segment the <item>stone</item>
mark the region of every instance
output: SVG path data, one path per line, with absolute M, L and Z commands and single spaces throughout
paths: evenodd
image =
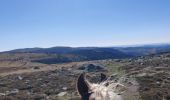
M 23 77 L 19 76 L 18 77 L 19 80 L 23 80 Z
M 67 92 L 61 92 L 56 96 L 61 97 L 67 94 Z
M 158 81 L 155 83 L 159 85 L 161 83 Z
M 78 68 L 79 70 L 83 70 L 89 72 L 93 72 L 106 71 L 106 70 L 103 66 L 99 66 L 94 64 L 86 64 L 88 65 L 84 65 Z
M 18 89 L 14 89 L 11 91 L 6 91 L 7 93 L 7 95 L 15 95 L 20 91 Z
M 61 89 L 66 90 L 67 90 L 67 87 L 64 87 Z
M 41 68 L 37 66 L 36 66 L 33 68 L 36 70 Z
M 5 96 L 7 94 L 3 93 L 0 93 L 0 96 Z

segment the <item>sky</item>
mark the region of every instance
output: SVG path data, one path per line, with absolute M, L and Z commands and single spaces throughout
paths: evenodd
M 62 46 L 83 47 L 90 46 L 107 46 L 130 45 L 139 44 L 162 43 L 170 43 L 170 0 L 0 0 L 0 51 L 10 50 L 20 48 L 45 47 Z

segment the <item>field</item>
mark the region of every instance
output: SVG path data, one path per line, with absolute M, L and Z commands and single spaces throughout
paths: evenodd
M 107 76 L 114 75 L 116 79 L 120 79 L 121 81 L 127 88 L 124 94 L 122 94 L 125 100 L 170 100 L 170 54 L 166 53 L 164 54 L 160 54 L 142 57 L 132 58 L 134 59 L 116 59 L 98 60 L 88 61 L 74 62 L 54 64 L 46 64 L 34 62 L 30 59 L 35 59 L 40 57 L 44 57 L 46 55 L 40 54 L 37 55 L 33 54 L 1 54 L 0 57 L 0 100 L 80 100 L 79 96 L 76 89 L 76 82 L 78 77 L 82 72 L 86 72 L 89 80 L 92 82 L 98 82 L 100 79 L 100 73 L 105 73 Z M 83 66 L 87 69 L 82 69 Z M 92 65 L 94 67 L 88 67 Z

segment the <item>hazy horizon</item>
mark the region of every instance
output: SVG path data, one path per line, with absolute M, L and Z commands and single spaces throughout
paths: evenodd
M 110 46 L 112 45 L 108 46 L 64 46 L 60 45 L 45 47 L 37 47 L 39 46 L 35 47 L 29 47 L 17 48 L 6 50 L 4 50 L 0 51 L 0 52 L 4 52 L 13 50 L 22 49 L 36 48 L 47 48 L 60 47 L 69 47 L 73 48 L 86 47 L 99 47 L 103 48 L 108 47 L 138 47 L 142 46 L 155 45 L 170 45 L 170 43 L 151 43 L 147 44 L 134 44 L 120 45 L 114 45 Z
M 5 51 L 22 48 L 27 48 L 40 47 L 45 48 L 57 46 L 85 47 L 100 47 L 117 46 L 136 45 L 164 43 L 170 43 L 170 0 L 112 0 L 80 0 L 49 0 L 51 1 L 43 0 L 31 0 L 27 1 L 23 0 L 4 0 L 0 2 L 0 14 L 1 12 L 0 21 L 0 41 L 1 45 L 0 47 L 0 51 Z

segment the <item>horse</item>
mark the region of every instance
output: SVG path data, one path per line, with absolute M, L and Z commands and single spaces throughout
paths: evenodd
M 122 87 L 124 88 L 125 86 L 119 83 L 114 81 L 110 81 L 109 79 L 106 79 L 106 75 L 102 74 L 101 75 L 101 82 L 99 83 L 92 83 L 87 80 L 85 76 L 85 73 L 82 73 L 79 77 L 77 81 L 77 88 L 79 95 L 80 93 L 81 99 L 82 100 L 123 100 L 122 95 L 121 97 L 121 93 L 116 93 L 116 92 L 118 89 L 118 87 Z

